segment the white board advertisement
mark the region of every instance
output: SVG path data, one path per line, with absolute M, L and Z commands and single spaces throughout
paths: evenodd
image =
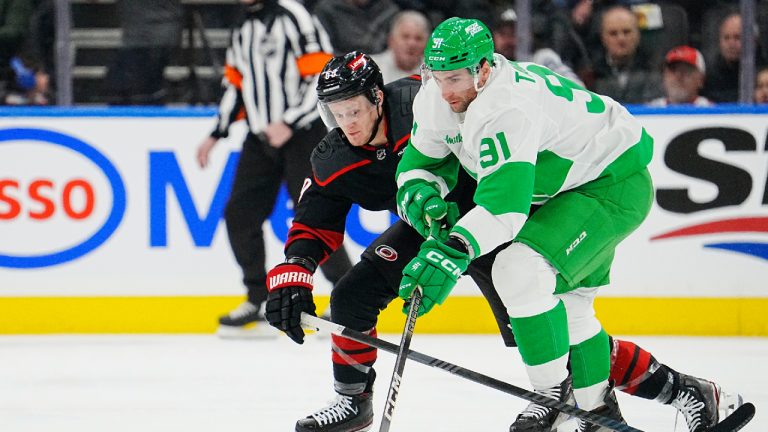
M 213 150 L 211 165 L 202 170 L 195 164 L 196 147 L 212 128 L 213 118 L 198 116 L 66 116 L 0 117 L 0 296 L 120 296 L 227 295 L 242 294 L 241 277 L 228 246 L 222 214 L 244 130 L 241 124 Z M 651 168 L 656 192 L 655 203 L 645 224 L 618 248 L 613 271 L 613 287 L 601 295 L 631 297 L 768 297 L 768 208 L 766 139 L 768 116 L 755 114 L 645 115 L 640 119 L 655 139 L 655 153 Z M 367 243 L 390 224 L 392 216 L 385 212 L 372 213 L 355 208 L 348 219 L 346 243 L 354 261 Z M 265 229 L 269 266 L 282 260 L 282 244 L 291 219 L 292 205 L 283 192 Z M 468 295 L 479 295 L 467 280 L 456 291 Z M 328 294 L 329 284 L 319 275 L 317 292 Z

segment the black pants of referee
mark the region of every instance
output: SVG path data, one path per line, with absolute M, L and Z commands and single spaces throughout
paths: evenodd
M 294 202 L 298 201 L 304 179 L 311 175 L 310 157 L 313 147 L 326 135 L 326 129 L 321 120 L 317 120 L 308 128 L 295 131 L 292 137 L 280 149 L 275 149 L 258 136 L 249 133 L 244 141 L 229 199 L 224 214 L 230 244 L 237 262 L 243 271 L 243 282 L 247 289 L 248 300 L 258 306 L 267 299 L 265 257 L 265 248 L 262 226 L 273 210 L 281 184 L 285 181 L 290 195 Z M 333 254 L 320 268 L 327 279 L 334 284 L 352 267 L 346 250 L 342 247 Z

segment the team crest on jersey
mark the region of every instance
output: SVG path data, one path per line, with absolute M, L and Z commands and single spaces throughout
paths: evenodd
M 375 249 L 375 253 L 383 259 L 387 261 L 392 262 L 396 261 L 398 257 L 398 254 L 396 250 L 390 246 L 386 245 L 380 245 Z
M 382 160 L 385 159 L 386 155 L 386 149 L 377 149 L 376 154 L 376 156 L 378 160 Z

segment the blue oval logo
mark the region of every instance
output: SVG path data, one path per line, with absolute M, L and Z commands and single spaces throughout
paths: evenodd
M 19 256 L 0 254 L 0 267 L 19 268 L 37 268 L 57 265 L 74 260 L 94 250 L 104 243 L 114 232 L 122 221 L 126 207 L 126 193 L 124 184 L 117 169 L 106 157 L 93 147 L 78 139 L 68 135 L 48 130 L 29 128 L 0 129 L 0 145 L 22 140 L 34 141 L 60 146 L 80 154 L 98 167 L 104 174 L 108 181 L 112 191 L 113 201 L 111 210 L 103 225 L 92 235 L 84 241 L 80 243 L 61 251 L 36 255 Z

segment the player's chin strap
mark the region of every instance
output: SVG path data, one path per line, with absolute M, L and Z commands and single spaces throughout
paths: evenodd
M 473 76 L 473 82 L 474 88 L 478 94 L 482 92 L 490 79 L 490 74 L 488 79 L 481 88 L 479 85 L 480 70 L 482 66 L 483 62 L 488 62 L 485 58 L 479 64 L 475 66 L 475 71 L 470 71 Z M 491 65 L 491 73 L 493 73 L 493 65 Z
M 383 118 L 383 107 L 379 107 L 379 103 L 377 100 L 376 104 L 377 108 L 377 119 L 375 125 L 369 138 L 366 142 L 365 145 L 369 145 L 373 140 L 378 132 L 379 128 L 380 125 Z

